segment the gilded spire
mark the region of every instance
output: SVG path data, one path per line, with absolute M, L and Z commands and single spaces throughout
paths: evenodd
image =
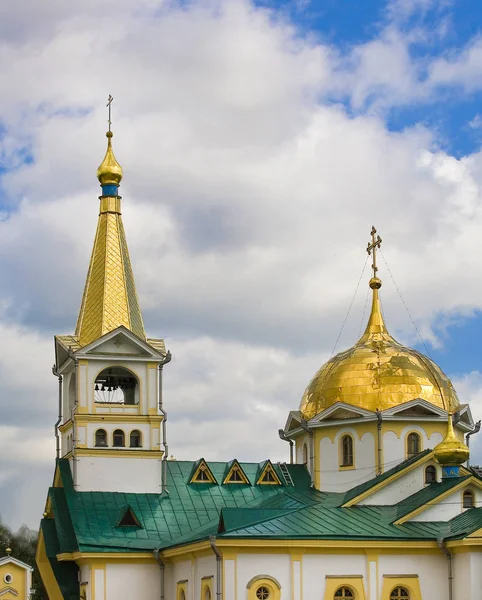
M 469 457 L 469 449 L 463 441 L 459 440 L 455 434 L 453 427 L 452 413 L 449 412 L 447 426 L 447 433 L 443 441 L 438 444 L 434 449 L 434 459 L 443 467 L 457 467 L 466 462 Z M 458 476 L 458 470 L 457 473 L 443 473 L 447 476 Z
M 109 97 L 109 117 L 108 146 L 106 155 L 96 174 L 103 188 L 100 200 L 100 211 L 93 249 L 82 301 L 76 328 L 76 332 L 80 345 L 84 346 L 122 325 L 142 339 L 146 339 L 142 317 L 137 296 L 121 214 L 121 199 L 118 193 L 118 186 L 122 177 L 122 169 L 115 159 L 111 144 L 112 133 L 110 129 L 110 103 L 113 99 Z
M 377 256 L 377 249 L 380 249 L 382 241 L 381 237 L 377 235 L 377 230 L 372 225 L 371 234 L 372 240 L 368 243 L 367 250 L 368 254 L 372 256 L 372 265 L 373 275 L 369 282 L 369 285 L 373 292 L 372 299 L 372 304 L 370 316 L 364 334 L 358 343 L 362 343 L 372 338 L 377 334 L 381 334 L 390 337 L 383 318 L 379 294 L 379 290 L 382 286 L 382 282 L 377 276 L 378 269 L 376 260 Z

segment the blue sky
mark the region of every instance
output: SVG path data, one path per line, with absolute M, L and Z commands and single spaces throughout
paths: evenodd
M 94 173 L 105 151 L 106 97 L 113 94 L 114 149 L 125 173 L 122 185 L 124 221 L 148 335 L 165 337 L 175 358 L 166 370 L 166 402 L 170 404 L 170 446 L 179 458 L 285 459 L 286 449 L 276 436 L 316 370 L 328 358 L 339 333 L 363 265 L 370 228 L 374 223 L 383 237 L 383 254 L 430 354 L 453 379 L 462 402 L 470 402 L 476 419 L 482 418 L 482 370 L 479 347 L 482 328 L 482 8 L 478 3 L 425 0 L 356 1 L 194 0 L 165 3 L 160 0 L 88 0 L 75 4 L 54 0 L 47 5 L 23 0 L 10 4 L 1 21 L 0 81 L 6 82 L 0 100 L 0 398 L 16 398 L 1 408 L 0 453 L 10 459 L 0 470 L 0 514 L 13 523 L 37 524 L 38 502 L 51 478 L 56 387 L 50 372 L 53 358 L 52 335 L 74 331 L 96 224 L 99 187 Z M 380 266 L 383 304 L 389 330 L 397 339 L 425 351 L 382 260 Z M 337 350 L 353 344 L 359 333 L 369 276 L 366 270 Z M 473 441 L 474 462 L 482 462 L 482 435 Z M 218 440 L 217 448 L 204 448 L 210 435 Z M 247 435 L 257 438 L 256 448 L 246 448 Z M 26 448 L 25 438 L 37 449 L 34 457 Z

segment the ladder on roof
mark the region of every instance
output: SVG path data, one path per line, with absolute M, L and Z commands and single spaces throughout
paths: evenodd
M 285 481 L 286 486 L 294 486 L 294 484 L 290 474 L 286 463 L 278 462 L 278 465 Z

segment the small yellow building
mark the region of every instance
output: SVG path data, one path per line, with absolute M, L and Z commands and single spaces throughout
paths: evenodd
M 0 600 L 29 600 L 32 591 L 31 586 L 33 568 L 9 555 L 0 558 Z

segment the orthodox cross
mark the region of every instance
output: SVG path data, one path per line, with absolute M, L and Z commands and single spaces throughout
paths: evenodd
M 373 273 L 373 277 L 378 276 L 376 275 L 378 268 L 376 262 L 376 250 L 380 248 L 382 241 L 381 237 L 379 235 L 375 237 L 377 231 L 374 226 L 372 226 L 371 233 L 372 241 L 367 246 L 367 252 L 370 256 L 373 250 L 373 261 L 372 265 Z
M 108 130 L 110 133 L 111 129 L 111 106 L 113 99 L 113 98 L 109 93 L 108 102 L 106 106 L 107 108 L 108 106 L 108 124 L 109 128 Z
M 10 547 L 11 540 L 7 538 L 5 542 L 7 555 L 10 556 L 10 555 L 12 551 Z

